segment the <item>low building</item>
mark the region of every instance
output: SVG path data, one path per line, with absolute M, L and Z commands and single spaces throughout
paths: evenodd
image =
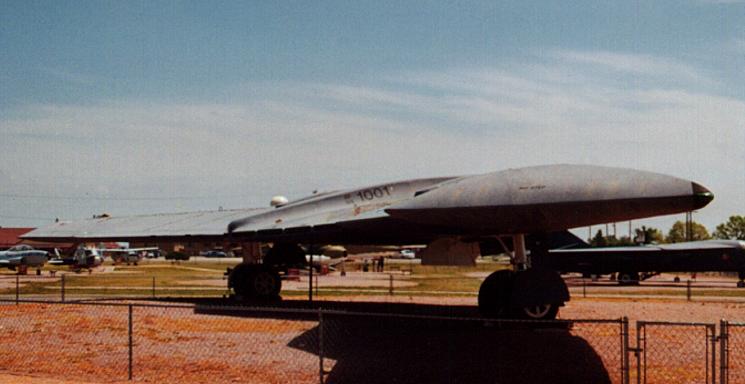
M 55 249 L 59 249 L 63 253 L 69 252 L 75 245 L 71 243 L 52 243 L 21 239 L 21 236 L 35 229 L 36 228 L 24 227 L 0 227 L 0 250 L 9 248 L 19 244 L 25 244 L 37 249 L 44 250 L 54 254 Z

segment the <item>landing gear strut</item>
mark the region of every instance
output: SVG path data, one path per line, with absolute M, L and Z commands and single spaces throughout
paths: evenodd
M 496 271 L 487 277 L 480 287 L 478 301 L 479 309 L 483 316 L 496 318 L 541 319 L 554 319 L 558 312 L 559 307 L 569 300 L 569 293 L 565 282 L 557 272 L 543 268 L 539 265 L 530 266 L 525 253 L 524 236 L 516 234 L 513 238 L 515 252 L 513 258 L 517 271 L 507 270 Z M 539 244 L 535 247 L 532 259 L 536 261 L 541 259 L 547 251 L 545 244 Z

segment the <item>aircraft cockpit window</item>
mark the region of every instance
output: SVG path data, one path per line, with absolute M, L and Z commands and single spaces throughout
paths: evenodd
M 10 248 L 9 250 L 12 251 L 28 251 L 33 249 L 31 246 L 23 244 L 19 245 L 17 245 Z

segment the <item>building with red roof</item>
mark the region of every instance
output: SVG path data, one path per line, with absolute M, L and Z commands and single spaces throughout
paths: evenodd
M 21 236 L 35 229 L 36 228 L 22 227 L 17 228 L 7 227 L 0 227 L 0 250 L 4 250 L 19 244 L 26 244 L 36 249 L 46 250 L 53 253 L 55 248 L 65 251 L 68 251 L 73 248 L 73 244 L 69 243 L 51 243 L 20 239 Z
M 11 247 L 21 242 L 20 236 L 33 230 L 35 228 L 8 228 L 0 227 L 0 249 L 6 249 Z

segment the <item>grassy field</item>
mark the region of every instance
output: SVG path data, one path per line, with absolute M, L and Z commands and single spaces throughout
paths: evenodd
M 228 294 L 224 273 L 226 268 L 240 262 L 235 260 L 205 260 L 174 263 L 161 260 L 145 260 L 137 266 L 113 265 L 107 262 L 103 267 L 92 272 L 73 273 L 65 267 L 44 267 L 42 277 L 32 274 L 20 277 L 20 297 L 42 297 L 57 298 L 61 296 L 61 275 L 65 280 L 65 295 L 70 298 L 83 297 L 221 297 Z M 357 272 L 361 269 L 361 263 L 347 262 L 350 285 L 324 285 L 327 278 L 322 275 L 319 280 L 318 295 L 331 297 L 349 295 L 388 295 L 387 277 L 390 273 L 395 280 L 407 282 L 411 286 L 395 287 L 393 294 L 411 296 L 476 296 L 483 278 L 489 273 L 506 266 L 489 261 L 481 262 L 473 267 L 441 266 L 423 266 L 406 262 L 390 261 L 386 266 L 386 272 L 379 274 Z M 659 296 L 686 297 L 685 286 L 643 286 L 638 288 L 588 285 L 587 295 Z M 694 287 L 692 291 L 694 297 L 728 297 L 745 298 L 745 290 L 718 287 Z M 3 270 L 0 274 L 0 295 L 15 296 L 15 272 Z M 294 290 L 286 286 L 281 295 L 291 297 L 308 295 L 303 285 L 295 284 Z M 572 286 L 572 296 L 581 297 L 582 287 Z M 365 278 L 376 277 L 378 285 L 365 285 Z M 50 271 L 56 271 L 55 277 L 50 276 Z M 338 271 L 329 277 L 338 276 Z
M 176 263 L 148 260 L 136 266 L 116 265 L 107 264 L 91 273 L 86 271 L 75 273 L 63 267 L 43 267 L 42 276 L 35 276 L 31 270 L 29 275 L 20 277 L 21 286 L 20 295 L 42 295 L 59 296 L 61 288 L 61 275 L 65 277 L 65 290 L 69 295 L 120 296 L 152 296 L 154 282 L 157 296 L 221 296 L 227 293 L 226 282 L 223 274 L 228 266 L 233 266 L 223 261 L 193 261 Z M 395 279 L 413 282 L 417 285 L 413 287 L 396 287 L 396 294 L 423 295 L 422 291 L 445 294 L 449 293 L 458 294 L 467 293 L 476 294 L 482 278 L 469 276 L 468 273 L 479 272 L 487 273 L 500 267 L 492 263 L 482 264 L 472 267 L 423 266 L 416 264 L 397 265 L 396 263 L 388 263 L 385 274 L 391 273 L 395 275 Z M 319 295 L 335 296 L 349 294 L 351 290 L 359 294 L 378 294 L 388 288 L 373 288 L 358 284 L 347 286 L 323 287 L 324 277 L 321 277 Z M 0 285 L 0 294 L 15 295 L 15 272 L 3 270 L 0 274 L 0 279 L 7 284 Z M 308 294 L 301 290 L 284 290 L 282 294 L 289 296 L 300 296 Z M 351 275 L 362 268 L 360 263 L 349 263 L 347 268 Z M 55 271 L 55 276 L 51 278 L 50 271 Z
M 188 262 L 174 263 L 162 261 L 140 263 L 138 266 L 112 265 L 108 263 L 89 274 L 86 270 L 76 274 L 65 267 L 45 267 L 42 271 L 42 277 L 31 274 L 21 277 L 21 295 L 57 295 L 61 288 L 61 276 L 64 275 L 66 291 L 72 294 L 130 296 L 141 296 L 152 295 L 153 282 L 155 282 L 156 294 L 172 296 L 219 296 L 227 292 L 226 285 L 208 286 L 199 283 L 208 280 L 221 281 L 227 265 L 219 262 Z M 0 272 L 0 279 L 7 281 L 15 278 L 14 272 Z M 0 289 L 0 294 L 15 294 L 15 286 Z M 55 271 L 54 278 L 50 276 L 50 271 Z

